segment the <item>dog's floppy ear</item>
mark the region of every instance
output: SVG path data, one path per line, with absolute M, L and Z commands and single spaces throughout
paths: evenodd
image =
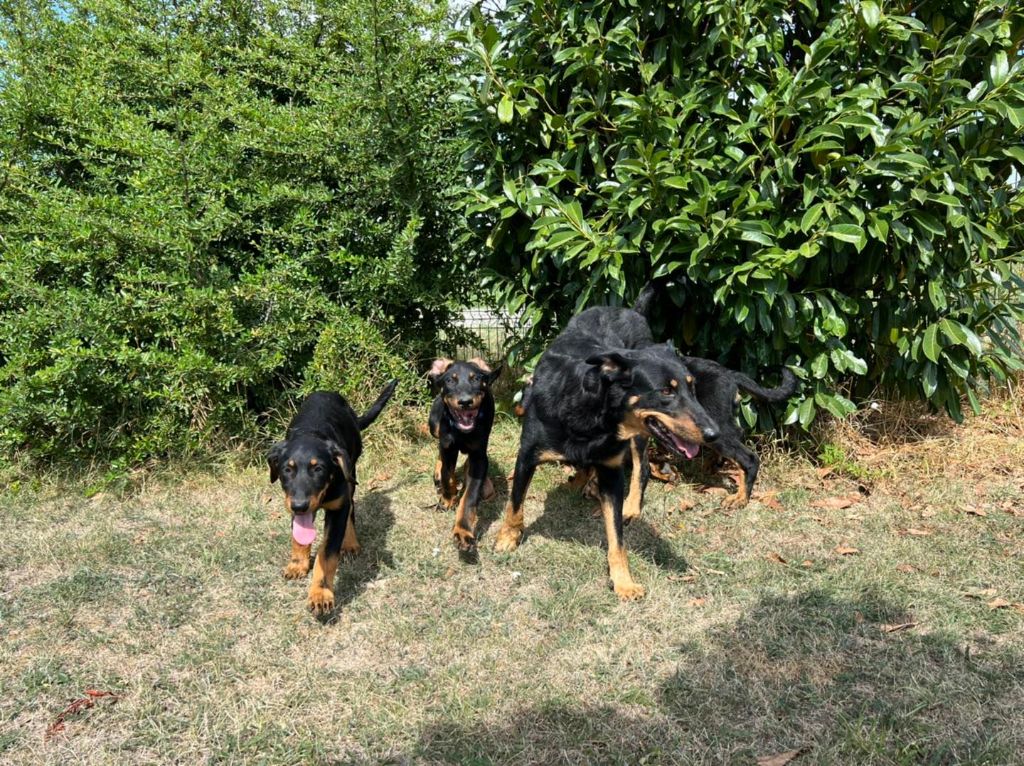
M 268 453 L 267 458 L 270 474 L 270 483 L 277 481 L 279 477 L 279 467 L 281 458 L 285 450 L 287 441 L 279 441 L 272 446 Z
M 426 376 L 432 388 L 436 390 L 440 378 L 455 361 L 447 358 L 439 358 L 434 360 L 431 367 Z
M 494 370 L 488 370 L 486 376 L 486 381 L 488 385 L 494 384 L 494 382 L 500 375 L 503 370 L 503 364 L 499 364 Z
M 329 441 L 327 445 L 333 458 L 341 470 L 347 483 L 350 487 L 355 484 L 355 474 L 354 465 L 348 452 L 333 441 Z
M 620 353 L 611 351 L 591 356 L 585 362 L 592 367 L 585 375 L 583 383 L 585 388 L 592 393 L 596 393 L 602 385 L 617 383 L 627 386 L 631 384 L 633 379 L 632 362 Z

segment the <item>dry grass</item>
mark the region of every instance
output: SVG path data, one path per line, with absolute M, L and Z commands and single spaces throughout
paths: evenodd
M 0 762 L 19 763 L 752 763 L 759 757 L 806 747 L 796 764 L 1024 763 L 1024 606 L 1024 492 L 1024 432 L 1019 399 L 1005 397 L 960 428 L 901 409 L 899 427 L 881 419 L 835 429 L 822 440 L 826 466 L 774 448 L 765 449 L 760 501 L 730 514 L 697 484 L 653 485 L 642 518 L 626 532 L 635 577 L 649 589 L 645 602 L 621 605 L 607 589 L 601 523 L 591 518 L 592 502 L 565 488 L 558 468 L 541 468 L 527 502 L 527 539 L 512 556 L 490 552 L 503 498 L 485 506 L 479 565 L 462 564 L 448 540 L 451 518 L 431 509 L 433 446 L 415 433 L 418 415 L 375 424 L 360 469 L 360 558 L 343 562 L 336 588 L 341 609 L 324 624 L 304 611 L 304 585 L 280 578 L 289 537 L 278 494 L 261 468 L 182 475 L 150 474 L 134 493 L 84 496 L 45 477 L 13 486 L 0 501 Z M 517 441 L 516 424 L 502 420 L 494 435 L 492 475 L 497 479 L 510 470 Z M 47 727 L 88 688 L 117 693 L 68 718 L 64 730 L 47 739 Z M 817 505 L 839 496 L 852 504 L 832 510 Z

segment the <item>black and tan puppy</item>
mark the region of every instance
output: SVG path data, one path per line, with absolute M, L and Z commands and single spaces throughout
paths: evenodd
M 292 531 L 291 556 L 283 576 L 293 579 L 305 576 L 310 569 L 310 549 L 316 535 L 315 514 L 321 508 L 324 512 L 324 539 L 316 555 L 313 575 L 308 594 L 308 606 L 316 614 L 328 613 L 334 606 L 333 584 L 341 552 L 357 555 L 360 549 L 355 529 L 354 493 L 356 485 L 356 465 L 362 449 L 361 433 L 376 419 L 395 390 L 398 380 L 393 380 L 384 388 L 375 402 L 364 415 L 358 416 L 342 396 L 333 392 L 316 392 L 307 397 L 289 425 L 285 440 L 274 444 L 268 454 L 271 484 L 279 478 L 285 493 L 285 505 L 291 516 Z
M 738 417 L 741 390 L 756 398 L 773 403 L 782 403 L 791 397 L 798 389 L 798 379 L 789 369 L 783 368 L 780 386 L 770 389 L 764 388 L 751 378 L 737 371 L 731 370 L 714 361 L 697 357 L 683 356 L 683 361 L 696 377 L 695 389 L 697 398 L 718 426 L 719 438 L 713 445 L 714 451 L 737 464 L 742 472 L 737 482 L 737 492 L 724 500 L 722 504 L 731 507 L 742 507 L 749 502 L 760 464 L 758 456 L 743 444 L 743 432 L 739 424 Z
M 490 499 L 495 492 L 488 474 L 487 450 L 495 409 L 491 386 L 500 374 L 502 367 L 492 370 L 483 359 L 474 358 L 462 363 L 443 358 L 435 360 L 428 374 L 428 379 L 438 393 L 431 407 L 428 424 L 431 435 L 438 439 L 439 451 L 433 478 L 439 491 L 439 505 L 449 511 L 455 503 L 457 491 L 456 464 L 460 453 L 467 455 L 463 493 L 456 512 L 453 535 L 460 552 L 471 555 L 476 549 L 475 529 L 477 518 L 476 510 L 481 501 Z
M 525 415 L 510 497 L 495 546 L 497 551 L 511 551 L 518 546 L 524 530 L 523 502 L 538 463 L 556 461 L 596 472 L 608 546 L 608 563 L 613 589 L 623 599 L 642 598 L 645 590 L 631 579 L 623 540 L 624 464 L 634 439 L 655 438 L 668 451 L 684 455 L 695 455 L 700 445 L 718 439 L 717 427 L 694 396 L 694 377 L 669 344 L 652 344 L 646 320 L 634 310 L 597 307 L 575 316 L 542 356 L 525 400 Z

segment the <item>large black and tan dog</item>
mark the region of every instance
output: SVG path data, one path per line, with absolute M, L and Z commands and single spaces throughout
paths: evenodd
M 719 455 L 736 463 L 742 471 L 736 492 L 722 501 L 726 507 L 742 507 L 749 501 L 758 473 L 760 462 L 756 454 L 743 444 L 743 432 L 738 421 L 738 410 L 741 390 L 754 397 L 775 404 L 786 402 L 796 391 L 800 382 L 789 369 L 783 368 L 781 383 L 775 388 L 765 388 L 743 373 L 729 369 L 714 361 L 698 357 L 681 355 L 682 361 L 695 379 L 693 390 L 699 403 L 714 422 L 720 436 L 711 447 Z M 633 310 L 607 307 L 592 309 L 602 320 L 593 324 L 597 332 L 610 330 L 609 341 L 621 340 L 636 349 L 654 344 L 646 320 L 647 312 L 656 293 L 654 286 L 648 283 L 638 298 Z M 641 505 L 650 476 L 650 467 L 647 457 L 648 438 L 638 435 L 630 445 L 632 467 L 629 486 L 624 505 L 623 517 L 626 524 L 640 515 Z M 533 396 L 534 374 L 528 381 L 516 410 L 519 417 L 523 416 Z M 591 470 L 577 473 L 573 483 L 590 493 L 596 478 Z M 683 452 L 686 459 L 695 458 L 699 450 L 694 447 Z
M 289 579 L 304 577 L 310 569 L 310 549 L 316 535 L 315 514 L 321 508 L 324 512 L 324 539 L 316 555 L 313 575 L 308 592 L 308 606 L 316 614 L 328 613 L 334 606 L 333 584 L 341 552 L 357 555 L 360 549 L 355 529 L 354 495 L 356 484 L 356 464 L 362 450 L 361 432 L 374 422 L 394 392 L 398 380 L 392 380 L 381 392 L 377 399 L 364 415 L 358 417 L 343 396 L 333 392 L 315 392 L 306 398 L 287 429 L 286 439 L 273 445 L 268 454 L 271 484 L 279 478 L 285 493 L 285 506 L 291 515 L 292 535 L 290 560 L 284 570 L 284 576 Z
M 472 555 L 476 549 L 475 529 L 477 518 L 476 510 L 481 501 L 490 499 L 494 494 L 493 485 L 488 477 L 487 447 L 494 419 L 495 407 L 491 387 L 500 374 L 502 367 L 492 370 L 484 360 L 477 357 L 465 362 L 457 362 L 444 358 L 435 360 L 427 376 L 437 394 L 430 411 L 428 424 L 431 435 L 438 439 L 439 451 L 433 478 L 439 491 L 439 505 L 449 511 L 455 503 L 457 491 L 456 464 L 460 453 L 467 455 L 463 495 L 456 510 L 453 535 L 461 553 Z
M 596 472 L 608 546 L 608 563 L 613 589 L 623 599 L 642 598 L 645 590 L 631 579 L 623 539 L 624 463 L 634 439 L 654 438 L 666 449 L 679 455 L 695 455 L 700 445 L 718 439 L 717 427 L 695 397 L 694 377 L 670 344 L 652 344 L 646 320 L 634 310 L 596 307 L 575 316 L 542 356 L 528 394 L 524 399 L 525 416 L 510 497 L 495 546 L 497 551 L 511 551 L 518 546 L 524 530 L 523 501 L 537 466 L 543 462 L 563 462 L 581 469 L 591 468 Z M 630 494 L 640 488 L 631 481 Z

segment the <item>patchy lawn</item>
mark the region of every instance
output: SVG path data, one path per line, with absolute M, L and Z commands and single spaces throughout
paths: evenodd
M 653 482 L 642 519 L 626 530 L 633 573 L 649 594 L 641 603 L 621 604 L 607 588 L 602 523 L 591 516 L 594 503 L 567 489 L 559 467 L 541 467 L 527 501 L 527 537 L 511 556 L 491 552 L 518 437 L 516 424 L 503 419 L 493 438 L 492 473 L 503 494 L 483 508 L 480 562 L 463 565 L 448 538 L 452 517 L 432 509 L 433 446 L 426 438 L 398 444 L 377 426 L 368 433 L 358 501 L 362 556 L 341 562 L 335 618 L 321 624 L 305 611 L 306 584 L 281 578 L 290 543 L 279 491 L 259 468 L 188 476 L 151 475 L 130 494 L 86 496 L 43 478 L 13 484 L 0 500 L 0 761 L 7 763 L 539 763 L 746 763 L 795 750 L 802 764 L 1024 763 L 1024 436 L 1013 404 L 995 401 L 986 417 L 957 428 L 929 418 L 898 428 L 899 440 L 867 421 L 821 448 L 825 465 L 767 447 L 757 501 L 731 514 L 720 508 L 721 494 L 701 491 L 699 473 L 673 486 Z

